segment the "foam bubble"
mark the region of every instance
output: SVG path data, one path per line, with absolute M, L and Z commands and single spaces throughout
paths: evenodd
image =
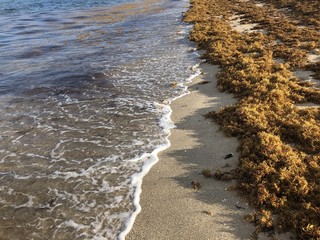
M 174 128 L 176 127 L 171 119 L 172 110 L 169 105 L 160 104 L 161 103 L 155 103 L 158 109 L 161 109 L 163 113 L 162 117 L 160 120 L 159 124 L 163 129 L 163 130 L 167 135 L 163 144 L 156 149 L 150 154 L 145 154 L 139 159 L 144 159 L 144 164 L 140 172 L 131 176 L 132 180 L 131 184 L 135 187 L 133 202 L 135 209 L 134 211 L 126 221 L 124 226 L 125 226 L 121 233 L 119 234 L 118 239 L 121 240 L 125 240 L 126 235 L 129 233 L 132 228 L 137 215 L 141 212 L 140 197 L 142 190 L 141 186 L 142 186 L 143 177 L 147 174 L 150 170 L 159 160 L 158 153 L 172 146 L 169 140 L 170 133 L 171 135 L 170 129 Z M 196 73 L 187 78 L 187 82 L 193 81 L 191 80 L 202 73 L 197 67 L 200 65 L 196 64 L 194 68 L 196 71 Z M 189 92 L 186 92 L 168 101 L 169 104 L 173 101 L 183 96 Z

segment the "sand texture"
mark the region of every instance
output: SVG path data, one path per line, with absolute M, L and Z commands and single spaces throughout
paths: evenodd
M 226 172 L 235 168 L 238 161 L 237 147 L 239 143 L 235 137 L 227 137 L 212 120 L 206 119 L 203 115 L 210 111 L 234 104 L 236 101 L 231 94 L 221 93 L 216 87 L 216 74 L 220 68 L 216 66 L 205 63 L 201 65 L 202 74 L 195 78 L 189 88 L 190 94 L 174 101 L 171 105 L 173 112 L 171 118 L 177 127 L 171 131 L 170 141 L 172 146 L 159 154 L 160 160 L 143 179 L 141 199 L 140 203 L 142 210 L 136 219 L 133 228 L 126 238 L 128 240 L 181 240 L 194 239 L 209 240 L 252 239 L 255 229 L 254 225 L 243 220 L 255 211 L 233 190 L 235 181 L 221 181 L 211 178 L 206 178 L 200 173 L 205 169 L 210 169 L 213 174 L 217 169 Z M 276 235 L 278 240 L 284 240 L 291 239 L 292 234 L 287 234 Z M 266 233 L 259 233 L 258 240 L 274 238 Z M 194 188 L 192 182 L 197 182 L 201 185 L 198 191 Z M 227 159 L 223 158 L 229 153 L 233 153 L 233 157 Z
M 319 199 L 320 149 L 320 114 L 318 106 L 320 105 L 319 72 L 320 62 L 310 62 L 310 55 L 316 55 L 320 46 L 320 18 L 317 10 L 320 6 L 320 1 L 286 0 L 281 1 L 271 0 L 261 2 L 257 1 L 223 0 L 193 0 L 184 20 L 195 25 L 188 38 L 197 42 L 200 49 L 205 50 L 204 57 L 210 62 L 219 65 L 221 69 L 217 76 L 217 87 L 222 91 L 234 94 L 238 102 L 230 107 L 210 112 L 206 115 L 221 125 L 224 132 L 239 139 L 239 165 L 236 171 L 237 187 L 255 208 L 255 218 L 256 232 L 264 231 L 272 233 L 291 231 L 297 234 L 298 239 L 320 239 L 320 203 Z
M 219 130 L 219 126 L 210 120 L 203 117 L 204 114 L 213 109 L 219 109 L 224 106 L 233 104 L 235 100 L 230 94 L 220 93 L 216 88 L 216 77 L 217 67 L 207 64 L 201 64 L 203 74 L 195 78 L 189 89 L 191 93 L 173 102 L 171 106 L 173 110 L 172 119 L 177 127 L 173 129 L 170 137 L 171 147 L 160 154 L 160 160 L 151 170 L 143 180 L 141 199 L 142 212 L 138 215 L 133 228 L 126 239 L 133 240 L 137 239 L 141 240 L 188 239 L 249 239 L 254 229 L 253 225 L 246 223 L 242 218 L 247 214 L 252 213 L 245 202 L 241 201 L 234 191 L 227 190 L 235 184 L 230 181 L 224 182 L 209 178 L 205 178 L 201 173 L 203 169 L 209 169 L 213 171 L 217 169 L 231 170 L 238 160 L 236 150 L 238 143 L 236 138 L 227 137 Z M 194 189 L 191 182 L 198 181 L 201 185 L 199 190 Z M 235 154 L 232 158 L 224 159 L 223 157 L 231 152 Z M 204 81 L 210 81 L 206 84 L 200 84 Z
M 195 25 L 188 38 L 198 43 L 198 49 L 204 50 L 204 56 L 208 62 L 219 65 L 221 69 L 215 78 L 218 67 L 202 64 L 204 75 L 200 76 L 190 87 L 191 94 L 173 103 L 173 120 L 177 125 L 171 136 L 172 147 L 161 154 L 160 161 L 144 180 L 142 198 L 142 211 L 128 239 L 320 239 L 319 212 L 320 135 L 320 117 L 319 113 L 320 93 L 318 82 L 320 74 L 318 58 L 319 52 L 319 33 L 320 19 L 318 13 L 315 9 L 319 9 L 319 1 L 285 0 L 281 1 L 269 0 L 265 2 L 237 0 L 192 0 L 190 9 L 184 16 L 185 21 Z M 256 209 L 251 209 L 231 190 L 234 185 Z M 217 181 L 217 169 L 221 174 L 226 172 L 238 182 Z M 199 173 L 206 168 L 210 169 L 214 177 L 206 179 Z M 199 190 L 192 189 L 191 181 L 202 186 Z M 209 120 L 202 118 L 204 114 L 220 125 L 221 129 Z M 278 232 L 292 231 L 295 235 L 285 234 L 278 236 Z M 235 153 L 232 158 L 222 159 L 231 152 Z M 227 138 L 223 133 L 236 137 L 239 142 L 232 138 Z M 220 93 L 216 87 L 221 91 L 235 94 L 229 95 Z M 251 224 L 247 224 L 243 219 L 249 220 L 251 215 Z M 211 81 L 201 86 L 201 81 Z M 239 101 L 234 101 L 233 96 Z

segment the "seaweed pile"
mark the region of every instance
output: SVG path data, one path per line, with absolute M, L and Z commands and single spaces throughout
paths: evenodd
M 268 231 L 279 232 L 294 231 L 300 239 L 320 239 L 320 108 L 316 106 L 312 107 L 298 107 L 298 104 L 320 104 L 320 89 L 314 84 L 308 81 L 303 81 L 292 73 L 299 70 L 313 70 L 313 78 L 318 82 L 320 77 L 320 61 L 310 61 L 307 56 L 319 54 L 320 44 L 320 0 L 267 0 L 263 1 L 227 0 L 192 0 L 190 8 L 184 17 L 185 22 L 193 23 L 194 27 L 190 34 L 190 39 L 198 43 L 198 47 L 205 50 L 204 58 L 211 63 L 221 65 L 221 70 L 218 74 L 218 88 L 222 91 L 233 93 L 238 100 L 237 104 L 215 111 L 209 112 L 206 116 L 214 119 L 228 135 L 239 137 L 240 143 L 239 149 L 240 153 L 239 164 L 236 170 L 237 187 L 256 209 L 257 213 L 254 221 L 258 231 Z M 240 18 L 240 24 L 252 24 L 253 28 L 248 31 L 240 32 L 233 29 L 230 23 L 236 17 Z

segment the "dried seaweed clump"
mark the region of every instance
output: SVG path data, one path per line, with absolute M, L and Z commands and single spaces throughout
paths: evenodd
M 315 0 L 304 1 L 300 0 L 265 0 L 262 7 L 258 5 L 262 2 L 227 0 L 192 0 L 190 9 L 185 16 L 185 21 L 195 24 L 189 38 L 197 42 L 200 48 L 206 49 L 205 57 L 208 61 L 220 65 L 221 69 L 218 75 L 218 89 L 232 93 L 238 98 L 238 103 L 217 112 L 210 112 L 206 115 L 218 122 L 227 134 L 237 137 L 241 140 L 239 165 L 237 172 L 238 187 L 256 208 L 259 213 L 255 222 L 260 228 L 281 232 L 290 230 L 295 231 L 300 239 L 320 239 L 320 108 L 298 108 L 295 104 L 310 103 L 320 104 L 320 90 L 310 83 L 302 81 L 293 75 L 292 71 L 306 69 L 315 71 L 315 77 L 319 77 L 319 63 L 310 63 L 306 60 L 308 54 L 320 48 L 320 16 L 315 9 L 319 9 L 320 2 Z M 241 23 L 258 23 L 250 32 L 236 32 L 230 25 L 230 19 L 236 16 L 241 16 Z

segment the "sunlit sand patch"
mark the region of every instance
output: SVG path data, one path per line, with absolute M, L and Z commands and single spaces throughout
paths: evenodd
M 259 3 L 255 4 L 257 7 L 264 7 L 266 5 L 263 3 Z
M 320 54 L 307 54 L 307 56 L 308 62 L 312 63 L 316 63 L 316 62 L 320 61 Z
M 256 23 L 252 23 L 248 24 L 249 23 L 243 24 L 241 22 L 241 17 L 245 16 L 241 14 L 242 15 L 234 15 L 232 16 L 230 21 L 229 22 L 232 29 L 236 31 L 241 33 L 254 32 L 261 32 L 265 34 L 265 31 L 260 29 L 253 29 L 260 24 Z
M 282 58 L 276 58 L 273 60 L 277 63 L 282 64 L 280 63 L 285 63 L 285 60 Z
M 312 75 L 315 73 L 311 71 L 298 70 L 300 71 L 294 71 L 293 74 L 295 76 L 302 80 L 310 80 L 312 79 Z
M 237 31 L 243 33 L 247 31 L 252 29 L 254 26 L 251 25 L 253 24 L 241 24 L 241 17 L 245 16 L 243 15 L 233 15 L 231 18 L 230 23 L 230 27 L 231 25 L 232 29 Z
M 295 76 L 301 80 L 303 81 L 307 81 L 313 84 L 315 86 L 313 87 L 318 87 L 319 83 L 320 82 L 313 78 L 314 73 L 313 71 L 299 70 L 297 71 L 292 72 L 294 76 Z
M 320 105 L 319 104 L 311 103 L 305 103 L 301 104 L 295 104 L 295 108 L 296 107 L 300 109 L 313 108 L 320 108 Z

